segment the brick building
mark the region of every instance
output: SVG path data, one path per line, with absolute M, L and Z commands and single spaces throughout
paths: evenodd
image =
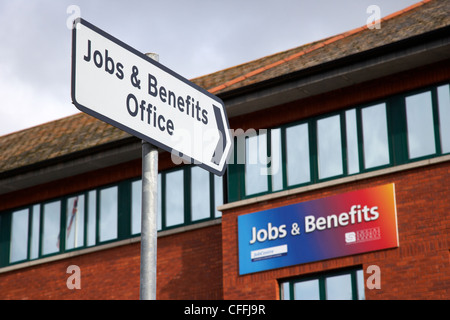
M 450 286 L 448 237 L 450 200 L 450 1 L 423 1 L 382 19 L 380 29 L 364 27 L 191 80 L 224 100 L 235 137 L 235 150 L 223 179 L 191 165 L 175 165 L 167 152 L 159 152 L 159 185 L 157 299 L 347 299 L 448 299 Z M 0 299 L 139 299 L 141 141 L 84 113 L 0 137 Z M 346 197 L 359 204 L 384 202 L 372 190 L 389 186 L 390 207 L 386 209 L 380 204 L 356 224 L 348 222 L 357 209 L 347 208 L 344 216 L 339 203 Z M 294 238 L 288 209 L 321 205 L 323 220 L 315 216 L 314 232 L 305 230 L 307 220 L 313 213 L 299 208 L 300 233 Z M 67 267 L 77 265 L 81 274 L 81 289 L 67 289 Z M 296 251 L 293 247 L 314 233 L 314 242 Z M 323 240 L 341 230 L 346 234 L 345 240 Z M 360 251 L 346 251 L 356 247 L 361 231 L 366 233 Z M 249 222 L 248 235 L 254 232 L 256 238 L 248 242 L 242 232 Z M 375 225 L 387 216 L 394 219 L 384 225 Z M 388 234 L 395 240 L 378 246 Z M 251 249 L 251 258 L 241 254 Z M 255 243 L 266 247 L 251 248 Z M 366 229 L 349 229 L 357 225 Z

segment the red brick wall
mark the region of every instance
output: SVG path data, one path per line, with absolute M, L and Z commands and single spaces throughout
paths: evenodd
M 450 200 L 449 182 L 450 174 L 449 163 L 424 168 L 353 183 L 267 202 L 227 212 L 223 215 L 222 224 L 180 234 L 160 238 L 158 243 L 158 299 L 278 299 L 278 279 L 361 264 L 365 270 L 369 264 L 377 264 L 381 269 L 382 290 L 366 291 L 366 298 L 448 298 L 449 282 L 449 258 L 447 239 L 447 232 L 449 225 Z M 236 217 L 241 214 L 312 199 L 391 182 L 396 183 L 400 241 L 400 248 L 313 263 L 238 277 Z M 0 299 L 137 299 L 139 295 L 139 257 L 140 245 L 137 243 L 116 248 L 0 274 Z M 450 68 L 448 63 L 442 63 L 379 80 L 277 107 L 274 114 L 268 110 L 229 120 L 233 128 L 265 128 L 379 98 L 388 95 L 449 79 Z M 49 199 L 140 175 L 140 159 L 126 164 L 62 180 L 0 196 L 0 211 Z M 67 267 L 73 264 L 81 266 L 81 290 L 70 290 L 66 288 Z M 160 168 L 169 167 L 167 153 L 160 162 Z
M 450 213 L 450 162 L 342 185 L 230 210 L 222 214 L 224 299 L 279 299 L 278 279 L 282 279 L 353 266 L 362 266 L 364 271 L 373 263 L 381 267 L 381 290 L 366 290 L 366 299 L 394 299 L 398 298 L 413 299 L 448 299 L 450 287 L 449 247 L 447 243 Z M 330 260 L 242 276 L 238 276 L 238 259 L 237 216 L 248 213 L 324 197 L 392 182 L 396 183 L 396 190 L 400 240 L 400 248 Z M 230 120 L 232 127 L 245 129 L 252 128 L 268 128 L 372 101 L 396 94 L 441 82 L 450 80 L 450 64 L 445 61 L 361 84 L 278 106 L 273 108 L 234 118 Z
M 139 299 L 140 257 L 140 242 L 132 244 L 51 262 L 0 274 L 0 299 Z M 169 236 L 158 238 L 157 277 L 157 299 L 222 299 L 222 268 L 221 245 L 221 229 L 218 225 Z M 71 274 L 66 273 L 67 267 L 71 265 L 76 265 L 80 267 L 81 281 L 81 289 L 68 289 L 66 283 Z
M 369 265 L 379 265 L 381 274 L 381 289 L 365 290 L 366 299 L 449 299 L 450 277 L 449 248 L 447 240 L 450 223 L 450 162 L 397 173 L 301 194 L 230 210 L 223 214 L 222 223 L 224 299 L 279 299 L 278 280 L 352 266 L 362 266 L 365 273 Z M 395 183 L 399 238 L 398 248 L 317 262 L 241 276 L 238 275 L 238 257 L 237 216 L 243 214 L 320 198 L 355 190 L 381 185 L 388 183 Z M 365 279 L 371 275 L 366 273 Z

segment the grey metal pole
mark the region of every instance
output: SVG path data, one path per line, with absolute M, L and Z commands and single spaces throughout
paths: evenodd
M 154 146 L 146 141 L 142 140 L 142 204 L 141 227 L 141 254 L 140 277 L 140 300 L 156 300 L 157 249 L 157 207 L 158 196 L 157 192 L 158 188 L 157 183 L 158 179 L 158 149 Z M 159 61 L 159 55 L 154 53 L 150 53 L 146 55 L 154 60 Z

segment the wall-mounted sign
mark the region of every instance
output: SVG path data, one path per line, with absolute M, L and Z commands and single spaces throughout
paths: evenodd
M 398 239 L 394 183 L 319 199 L 244 215 L 238 217 L 239 271 L 240 275 L 305 263 L 373 251 L 398 247 Z

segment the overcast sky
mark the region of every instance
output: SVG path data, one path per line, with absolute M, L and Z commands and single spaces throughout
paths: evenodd
M 160 56 L 160 62 L 188 79 L 200 76 L 343 32 L 365 25 L 372 13 L 367 13 L 367 9 L 371 4 L 380 7 L 382 17 L 415 3 L 420 0 L 222 0 L 161 0 L 157 1 L 131 0 L 0 0 L 0 136 L 80 112 L 72 105 L 70 94 L 71 42 L 71 31 L 67 25 L 78 15 L 110 34 L 142 52 L 157 52 Z

